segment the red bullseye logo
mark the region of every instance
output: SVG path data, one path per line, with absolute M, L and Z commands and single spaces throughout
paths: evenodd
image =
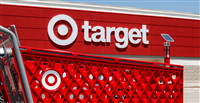
M 43 87 L 44 87 L 49 90 L 55 90 L 60 86 L 61 82 L 61 78 L 59 74 L 59 73 L 54 70 L 50 70 L 46 71 L 42 76 L 42 79 L 41 79 Z

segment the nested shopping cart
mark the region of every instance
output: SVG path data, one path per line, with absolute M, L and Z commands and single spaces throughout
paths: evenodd
M 107 57 L 89 55 L 69 52 L 34 48 L 20 46 L 16 33 L 15 26 L 12 25 L 8 30 L 0 25 L 1 39 L 1 43 L 0 47 L 2 48 L 3 52 L 0 59 L 0 73 L 1 91 L 3 96 L 4 102 L 9 102 L 46 103 L 64 103 L 79 102 L 84 103 L 88 102 L 93 103 L 101 102 L 108 103 L 118 102 L 127 103 L 183 103 L 183 66 L 163 63 L 149 62 Z

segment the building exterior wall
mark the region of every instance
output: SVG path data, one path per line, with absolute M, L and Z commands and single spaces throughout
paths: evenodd
M 199 51 L 200 47 L 200 15 L 196 14 L 183 13 L 151 10 L 139 9 L 132 8 L 118 7 L 84 4 L 74 3 L 52 2 L 37 2 L 15 1 L 7 1 L 3 0 L 0 4 L 0 25 L 8 27 L 12 24 L 16 25 L 21 45 L 46 49 L 53 49 L 83 53 L 124 58 L 133 59 L 137 59 L 146 61 L 150 61 L 163 62 L 164 49 L 163 44 L 165 41 L 161 36 L 162 33 L 171 35 L 175 42 L 171 43 L 171 63 L 173 64 L 184 65 L 184 88 L 200 88 L 200 78 L 199 80 L 200 73 L 200 61 L 199 59 L 200 55 Z M 140 30 L 142 29 L 142 25 L 146 25 L 146 27 L 149 31 L 147 35 L 147 40 L 150 43 L 146 44 L 141 42 L 137 44 L 132 44 L 129 40 L 127 47 L 121 49 L 116 46 L 117 41 L 116 41 L 114 32 L 110 34 L 111 42 L 93 42 L 95 41 L 88 42 L 84 40 L 84 29 L 81 27 L 84 25 L 84 21 L 88 21 L 92 29 L 95 26 L 100 26 L 104 28 L 106 34 L 106 27 L 115 27 L 116 29 L 120 27 L 129 29 L 128 31 L 134 28 Z M 64 46 L 58 45 L 52 41 L 48 35 L 47 27 L 50 20 L 54 17 L 60 14 L 67 15 L 74 19 L 78 27 L 78 35 L 75 41 L 73 41 L 70 45 Z M 64 24 L 71 28 L 69 24 L 63 21 L 62 21 L 55 25 L 54 31 L 55 35 L 57 32 L 57 28 L 59 24 Z M 97 33 L 100 31 L 89 32 L 90 38 L 93 33 Z M 64 39 L 68 38 L 70 35 L 64 37 L 60 36 L 56 36 Z M 74 30 L 69 29 L 69 34 Z M 122 32 L 121 38 L 123 38 L 123 34 Z M 142 35 L 141 39 L 144 37 Z
M 74 9 L 47 7 L 26 6 L 2 4 L 1 7 L 1 25 L 8 27 L 9 25 L 14 24 L 16 25 L 18 32 L 20 41 L 23 46 L 28 46 L 42 48 L 54 49 L 58 49 L 76 52 L 82 53 L 103 54 L 128 55 L 140 55 L 163 56 L 163 47 L 164 39 L 160 35 L 161 33 L 170 34 L 176 42 L 171 43 L 171 56 L 188 57 L 199 57 L 199 24 L 199 20 L 193 19 L 187 19 L 167 17 L 155 16 L 132 14 L 118 13 L 114 12 L 112 13 L 108 12 L 80 10 Z M 126 28 L 130 29 L 135 28 L 139 30 L 142 29 L 142 25 L 146 25 L 146 27 L 149 31 L 147 35 L 147 39 L 150 43 L 144 46 L 142 42 L 138 44 L 133 44 L 129 41 L 127 47 L 122 49 L 116 47 L 115 44 L 116 42 L 114 34 L 111 34 L 111 42 L 101 43 L 103 42 L 94 43 L 96 42 L 88 42 L 84 41 L 84 32 L 82 28 L 84 21 L 89 21 L 89 25 L 93 27 L 96 26 L 103 26 L 106 32 L 106 27 L 113 27 L 117 28 L 119 27 Z M 48 35 L 47 31 L 47 27 L 49 22 L 52 18 L 59 14 L 64 14 L 69 16 L 73 18 L 77 24 L 78 28 L 78 35 L 75 41 L 71 45 L 65 46 L 60 46 L 51 41 Z M 88 35 L 92 36 L 92 32 Z

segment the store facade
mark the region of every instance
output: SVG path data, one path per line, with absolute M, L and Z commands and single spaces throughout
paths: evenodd
M 121 7 L 106 6 L 76 3 L 37 1 L 38 2 L 16 1 L 5 1 L 3 0 L 0 5 L 0 25 L 7 27 L 13 24 L 16 26 L 20 42 L 22 46 L 26 46 L 47 49 L 52 49 L 83 53 L 107 56 L 143 60 L 163 62 L 164 51 L 164 47 L 163 45 L 165 41 L 160 34 L 168 34 L 175 40 L 171 44 L 171 63 L 183 65 L 185 66 L 185 73 L 184 77 L 185 82 L 184 86 L 199 86 L 199 59 L 200 55 L 199 51 L 200 47 L 200 22 L 198 14 L 183 13 L 166 11 L 162 11 Z

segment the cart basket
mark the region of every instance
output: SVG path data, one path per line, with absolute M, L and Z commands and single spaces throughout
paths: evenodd
M 127 103 L 183 103 L 183 66 L 163 63 L 150 62 L 107 57 L 90 55 L 76 53 L 63 51 L 36 48 L 19 46 L 18 39 L 11 39 L 14 37 L 16 38 L 15 34 L 9 30 L 0 26 L 0 32 L 9 36 L 8 40 L 10 40 L 11 45 L 6 47 L 7 43 L 3 39 L 1 47 L 3 48 L 4 54 L 0 60 L 0 64 L 1 72 L 0 79 L 2 83 L 10 85 L 8 89 L 5 85 L 1 85 L 2 93 L 5 98 L 8 102 L 23 102 L 32 103 L 30 102 L 39 103 L 64 103 L 79 102 L 84 103 L 88 102 L 97 103 L 101 102 L 108 103 L 118 102 Z M 12 33 L 13 37 L 10 36 Z

